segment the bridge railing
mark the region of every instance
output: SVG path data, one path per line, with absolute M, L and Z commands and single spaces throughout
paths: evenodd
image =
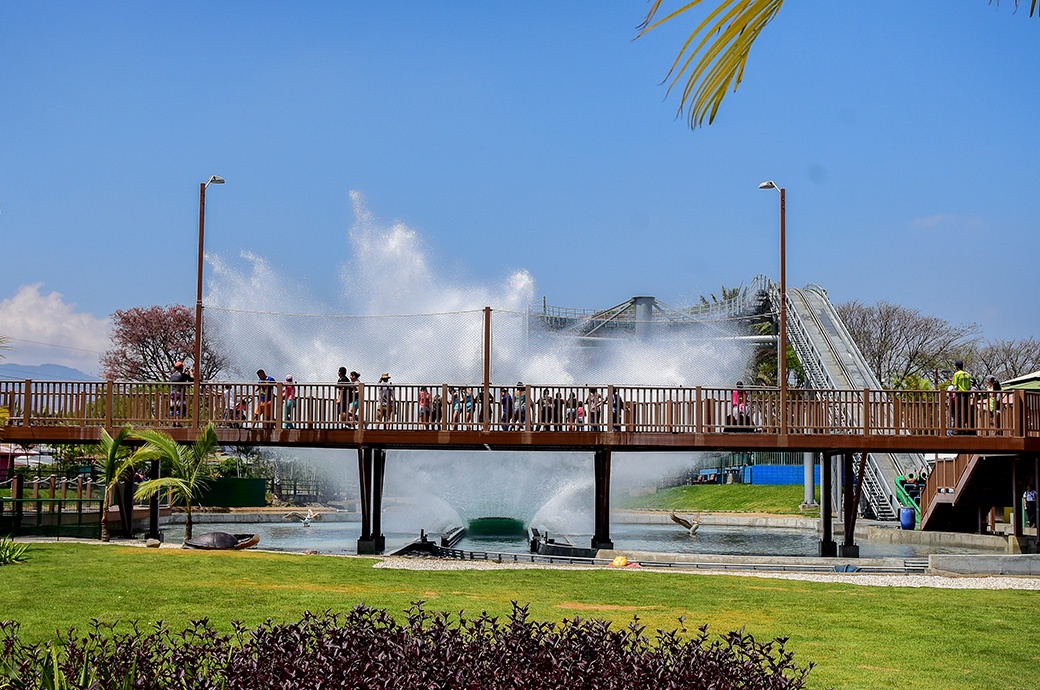
M 914 435 L 942 436 L 962 433 L 1013 437 L 1040 437 L 1040 393 L 1029 391 L 973 392 L 790 389 L 784 405 L 777 389 L 751 388 L 530 384 L 523 387 L 487 386 L 480 384 L 394 384 L 390 400 L 379 384 L 360 384 L 347 390 L 334 384 L 296 383 L 291 397 L 284 383 L 205 383 L 200 386 L 200 422 L 226 427 L 332 429 L 362 425 L 395 430 L 570 431 L 610 431 L 640 433 L 702 433 L 747 432 L 779 434 L 784 413 L 789 434 Z M 194 385 L 153 382 L 37 382 L 0 380 L 0 405 L 9 409 L 11 426 L 151 427 L 160 429 L 195 425 L 190 417 Z

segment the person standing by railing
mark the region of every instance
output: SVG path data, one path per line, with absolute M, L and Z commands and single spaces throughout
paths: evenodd
M 604 398 L 597 388 L 591 386 L 588 390 L 588 395 L 586 399 L 586 415 L 590 431 L 602 431 L 600 425 L 602 421 Z
M 426 385 L 419 388 L 418 399 L 418 419 L 420 426 L 424 428 L 428 427 L 430 418 L 430 414 L 431 396 Z
M 349 375 L 349 384 L 347 387 L 347 398 L 348 422 L 355 423 L 359 420 L 360 392 L 361 385 L 359 372 L 351 371 Z
M 350 381 L 347 376 L 347 368 L 342 366 L 338 368 L 336 385 L 337 397 L 336 407 L 337 415 L 337 420 L 344 423 L 349 422 L 349 387 Z
M 395 395 L 392 383 L 390 381 L 390 373 L 385 373 L 380 377 L 379 384 L 379 393 L 377 413 L 377 421 L 383 424 L 385 429 L 392 419 L 395 409 Z
M 621 431 L 622 417 L 625 403 L 617 389 L 615 387 L 611 401 L 611 421 L 613 432 Z
M 959 434 L 974 434 L 974 412 L 971 402 L 972 379 L 970 374 L 964 370 L 964 362 L 956 359 L 955 363 L 956 371 L 952 378 L 953 393 L 954 433 Z
M 514 399 L 508 388 L 503 386 L 500 390 L 500 414 L 501 430 L 509 432 L 512 428 L 512 423 L 514 412 Z
M 283 428 L 288 429 L 294 428 L 292 421 L 293 410 L 295 406 L 295 389 L 293 375 L 286 375 L 283 390 Z
M 177 427 L 187 414 L 187 407 L 186 384 L 194 381 L 193 368 L 188 373 L 184 371 L 185 364 L 181 361 L 177 361 L 174 365 L 170 380 L 171 385 L 170 396 L 170 415 Z
M 748 391 L 744 389 L 744 385 L 742 381 L 737 381 L 736 387 L 732 392 L 732 420 L 736 426 L 749 426 L 749 409 L 748 404 L 749 400 Z
M 515 391 L 514 401 L 515 405 L 514 414 L 514 420 L 517 424 L 519 429 L 523 430 L 526 422 L 527 406 L 527 391 L 523 382 L 518 381 Z
M 267 374 L 262 368 L 257 370 L 258 383 L 256 387 L 256 402 L 254 410 L 254 422 L 255 426 L 262 427 L 265 422 L 273 421 L 273 403 L 275 379 Z
M 992 375 L 986 376 L 986 389 L 988 392 L 984 405 L 985 409 L 988 414 L 988 427 L 992 432 L 999 431 L 1000 427 L 1001 405 L 1003 396 L 1002 392 L 1002 387 L 998 379 Z

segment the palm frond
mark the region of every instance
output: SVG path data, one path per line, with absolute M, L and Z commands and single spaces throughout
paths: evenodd
M 1036 16 L 1040 16 L 1040 0 L 1031 0 L 1029 15 L 1031 17 Z M 999 6 L 999 0 L 989 0 L 989 4 L 995 4 Z M 1020 0 L 1014 0 L 1016 11 L 1020 5 Z
M 689 125 L 693 128 L 702 126 L 705 118 L 712 123 L 723 99 L 730 89 L 735 91 L 741 82 L 751 46 L 782 6 L 784 0 L 722 0 L 699 24 L 686 41 L 672 65 L 665 79 L 668 84 L 668 93 L 685 78 L 678 114 L 687 109 Z M 655 0 L 640 28 L 640 36 L 700 5 L 704 0 L 692 0 L 664 17 L 656 19 L 662 0 Z
M 715 0 L 715 6 L 699 24 L 683 45 L 664 80 L 668 85 L 668 94 L 685 79 L 677 115 L 687 111 L 688 121 L 691 128 L 702 126 L 705 118 L 712 123 L 726 94 L 731 90 L 735 92 L 741 83 L 751 47 L 779 11 L 785 0 Z M 691 0 L 662 17 L 658 17 L 663 0 L 653 0 L 647 15 L 639 27 L 637 38 L 701 5 L 705 0 Z M 1040 16 L 1040 0 L 1030 0 L 1029 17 Z M 1022 0 L 1014 0 L 1016 12 Z M 999 0 L 989 0 L 990 4 L 999 4 Z
M 112 437 L 105 428 L 101 428 L 99 444 L 100 456 L 95 462 L 104 483 L 109 486 L 114 485 L 133 464 L 123 460 L 129 453 L 124 443 L 133 432 L 131 426 L 127 425 L 120 429 L 116 436 Z

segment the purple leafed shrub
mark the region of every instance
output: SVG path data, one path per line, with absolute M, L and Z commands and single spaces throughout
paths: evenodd
M 0 622 L 0 687 L 35 689 L 70 688 L 155 690 L 173 688 L 240 690 L 266 688 L 297 690 L 348 688 L 417 689 L 421 688 L 522 689 L 564 688 L 605 690 L 650 687 L 655 689 L 772 690 L 802 688 L 809 669 L 796 666 L 783 638 L 760 644 L 742 630 L 710 638 L 705 625 L 690 637 L 685 629 L 647 636 L 637 618 L 623 629 L 597 619 L 570 619 L 555 623 L 530 620 L 526 606 L 513 605 L 512 615 L 503 620 L 483 614 L 472 619 L 427 612 L 420 601 L 410 608 L 405 622 L 399 623 L 385 611 L 359 606 L 346 614 L 305 615 L 300 622 L 281 624 L 269 620 L 252 630 L 236 623 L 232 634 L 219 634 L 204 619 L 175 634 L 161 622 L 148 633 L 135 625 L 121 634 L 95 620 L 92 632 L 81 638 L 71 629 L 54 644 L 28 645 L 17 640 L 17 623 Z

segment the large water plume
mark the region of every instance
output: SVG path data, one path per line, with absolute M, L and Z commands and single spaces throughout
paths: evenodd
M 234 367 L 228 377 L 246 381 L 258 367 L 279 378 L 291 372 L 298 383 L 331 382 L 339 366 L 361 371 L 363 381 L 374 381 L 381 372 L 391 372 L 396 383 L 478 385 L 482 379 L 483 307 L 491 306 L 493 335 L 492 378 L 495 383 L 630 385 L 728 386 L 742 376 L 749 356 L 748 346 L 708 337 L 689 338 L 689 331 L 663 333 L 650 339 L 584 340 L 543 330 L 528 313 L 535 296 L 535 280 L 526 270 L 515 271 L 491 286 L 459 283 L 431 264 L 419 233 L 400 222 L 382 223 L 368 211 L 360 194 L 351 192 L 356 221 L 348 233 L 350 252 L 340 270 L 341 295 L 321 300 L 292 277 L 282 274 L 266 258 L 243 252 L 244 264 L 209 255 L 212 276 L 206 285 L 206 328 L 227 352 Z M 402 527 L 430 526 L 429 519 L 465 520 L 486 515 L 508 515 L 529 522 L 543 519 L 552 529 L 578 531 L 591 524 L 590 510 L 569 511 L 575 501 L 591 507 L 591 458 L 583 454 L 392 452 L 387 465 L 387 495 L 425 495 L 428 515 Z M 690 453 L 629 462 L 631 455 L 616 455 L 614 477 L 623 482 L 629 473 L 644 479 L 691 463 Z M 698 336 L 737 334 L 735 328 L 724 323 L 698 328 Z M 348 473 L 354 466 L 342 451 L 328 451 L 329 457 L 345 459 Z M 608 295 L 609 300 L 621 301 L 625 295 Z

